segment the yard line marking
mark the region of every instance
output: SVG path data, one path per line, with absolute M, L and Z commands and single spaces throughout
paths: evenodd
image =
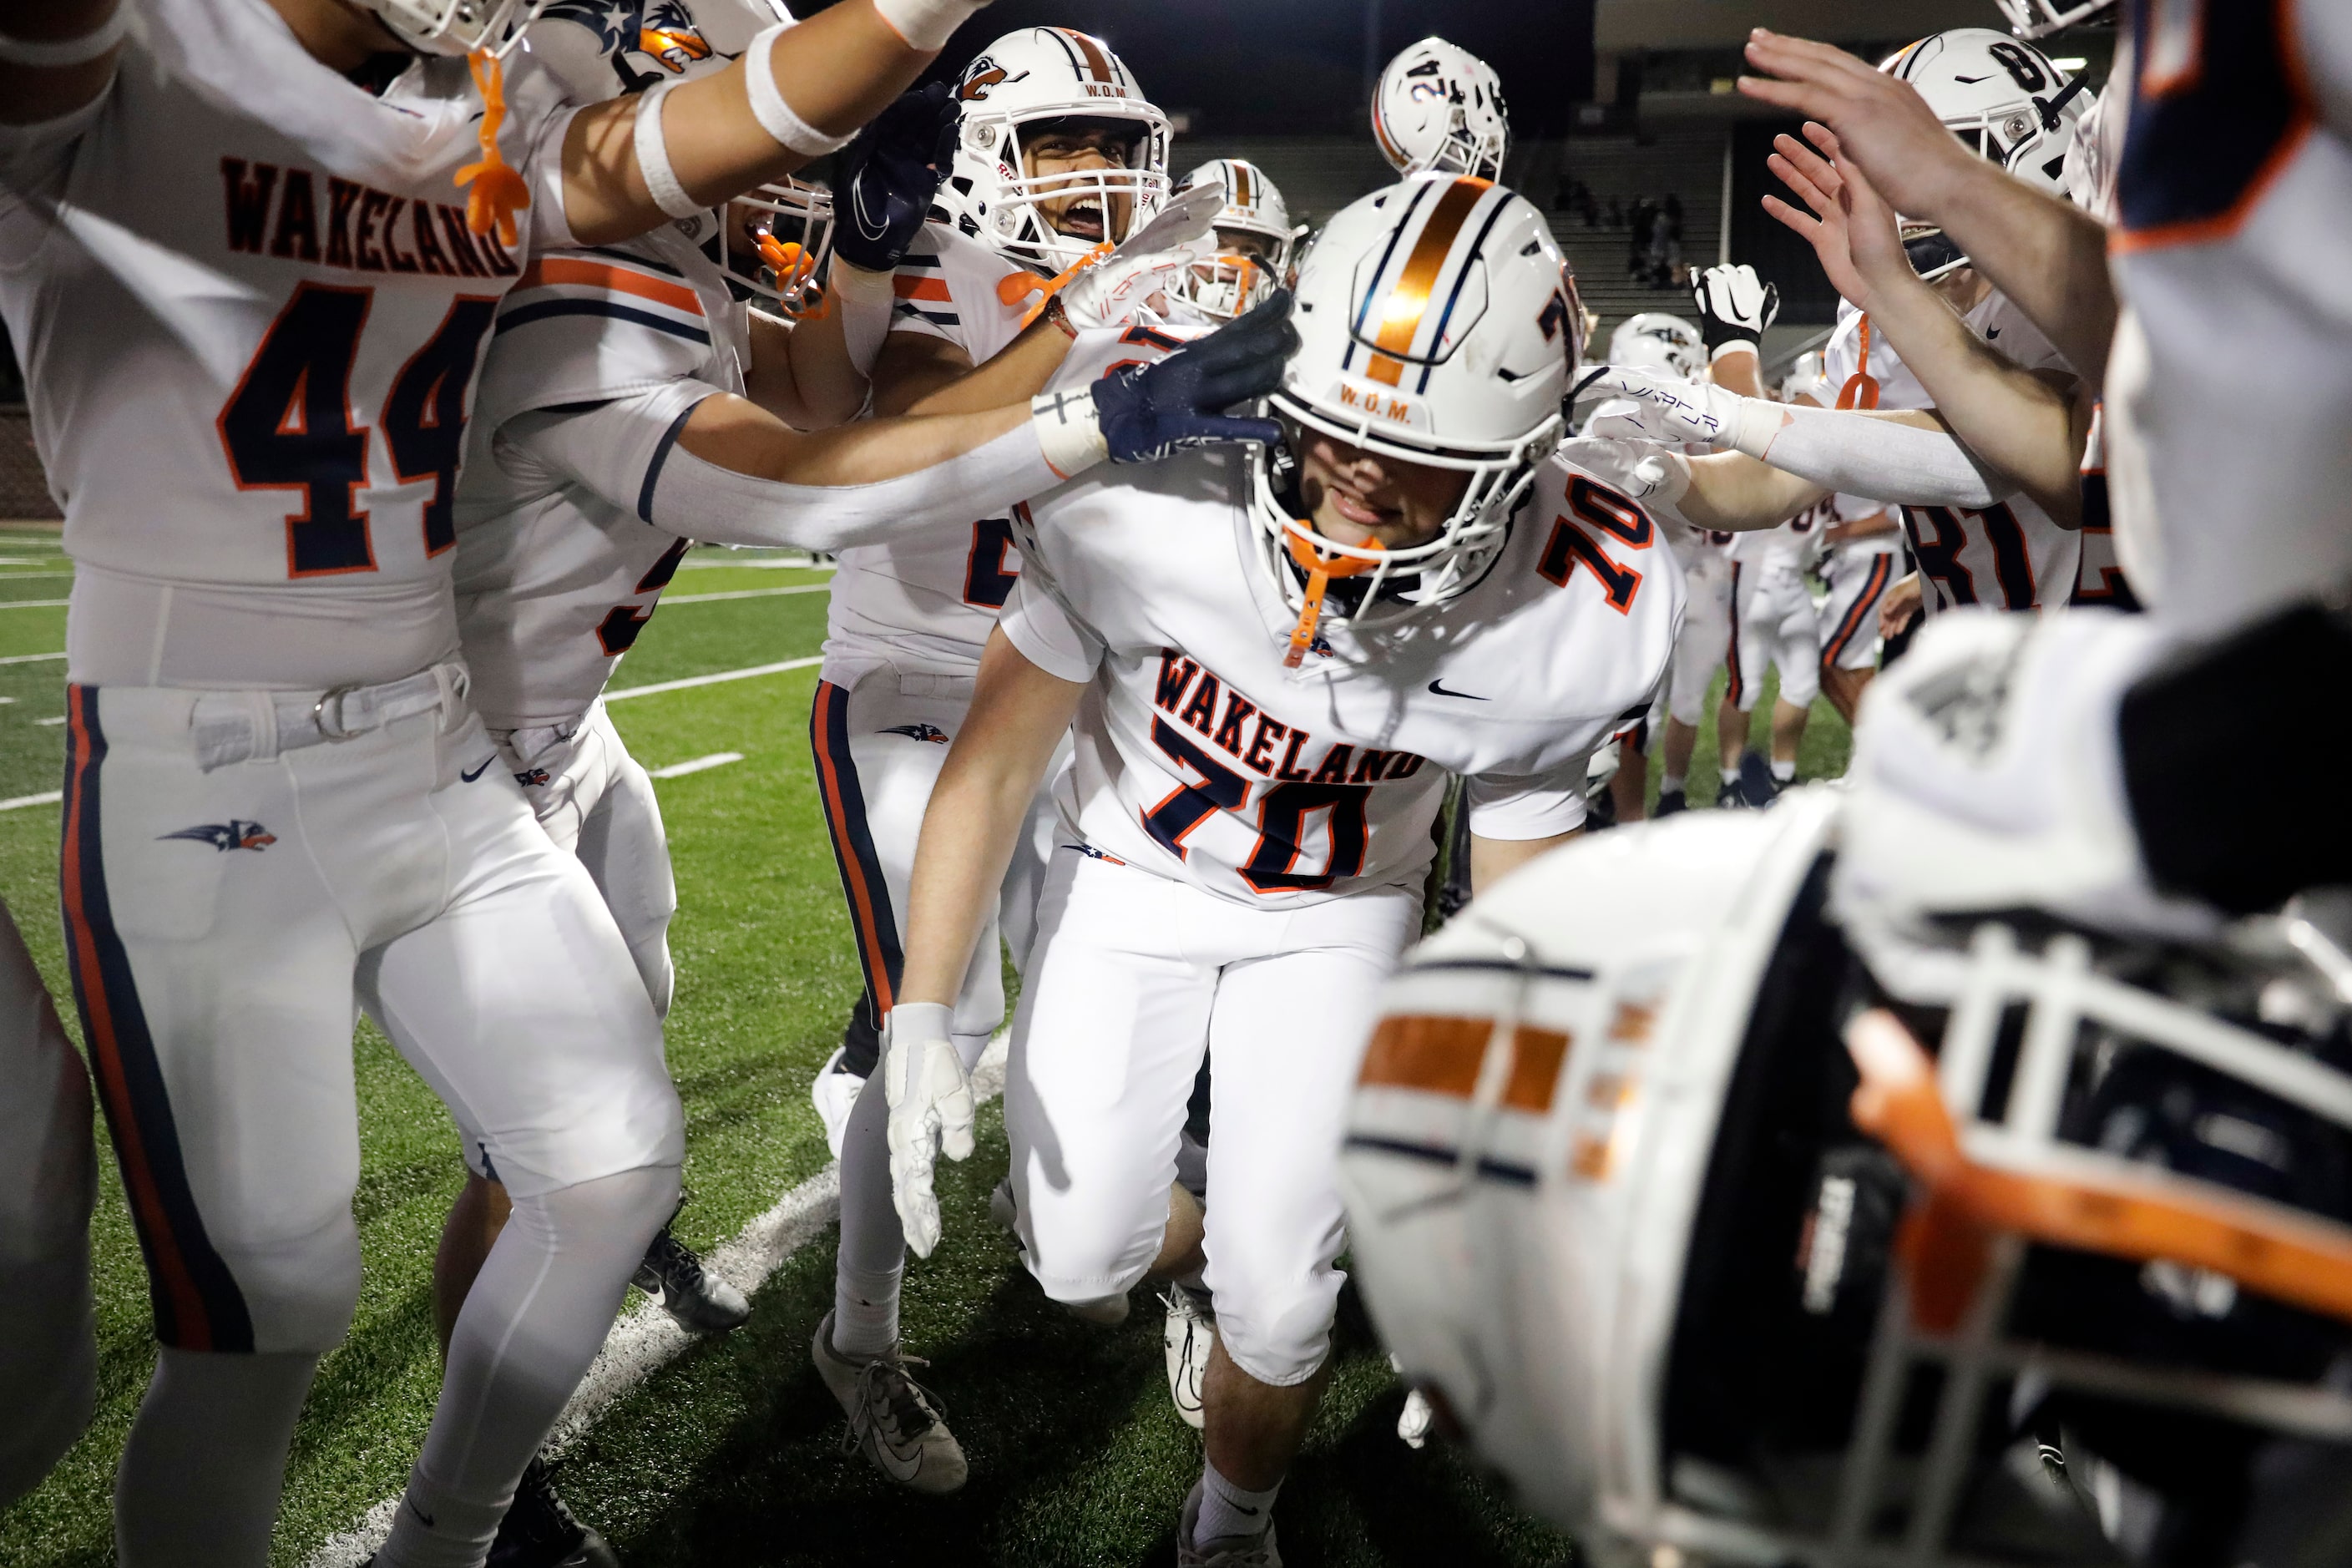
M 644 1298 L 616 1322 L 598 1356 L 558 1417 L 541 1453 L 555 1460 L 592 1427 L 604 1412 L 685 1350 L 706 1338 L 680 1325 L 651 1298 Z M 838 1218 L 840 1170 L 836 1161 L 787 1192 L 775 1205 L 705 1257 L 705 1269 L 752 1297 L 792 1255 Z M 386 1540 L 401 1499 L 395 1497 L 377 1502 L 350 1530 L 328 1538 L 307 1560 L 304 1568 L 356 1568 Z M 975 1104 L 986 1104 L 1002 1093 L 1005 1073 L 1007 1034 L 1000 1031 L 971 1074 Z
M 66 715 L 57 715 L 34 720 L 33 723 L 37 726 L 44 727 L 62 726 L 66 721 Z
M 815 584 L 789 585 L 769 588 L 724 591 L 680 595 L 665 595 L 659 603 L 666 605 L 677 605 L 831 592 L 831 584 Z
M 43 607 L 64 607 L 70 604 L 69 598 L 32 600 L 0 600 L 0 609 Z
M 65 651 L 0 657 L 0 666 L 63 659 L 68 656 Z
M 21 573 L 8 572 L 0 572 L 0 582 L 18 582 L 31 580 L 58 579 L 69 579 L 76 574 L 71 571 L 50 571 L 45 570 Z M 35 564 L 31 562 L 9 562 L 0 561 L 0 565 L 16 564 Z
M 679 570 L 761 570 L 774 569 L 831 572 L 839 570 L 836 562 L 818 562 L 809 557 L 755 557 L 748 559 L 709 559 L 689 560 L 680 563 Z
M 25 796 L 0 800 L 0 811 L 7 811 L 33 806 L 60 803 L 62 799 L 62 790 L 55 790 Z
M 608 702 L 810 668 L 823 663 L 819 655 L 748 668 L 606 691 L 604 700 Z
M 673 779 L 723 766 L 744 759 L 744 754 L 737 752 L 724 752 L 707 755 L 658 769 L 649 770 L 648 776 L 655 779 Z

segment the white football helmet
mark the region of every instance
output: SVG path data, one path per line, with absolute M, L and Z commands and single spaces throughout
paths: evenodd
M 1758 814 L 1694 814 L 1572 843 L 1492 889 L 1410 955 L 1387 988 L 1351 1105 L 1340 1170 L 1358 1279 L 1381 1336 L 1449 1423 L 1604 1568 L 1740 1564 L 1881 1568 L 2336 1561 L 2352 1510 L 2352 1053 L 2340 951 L 2284 927 L 2210 951 L 2103 945 L 2024 921 L 1957 930 L 1938 950 L 1862 963 L 1825 910 L 1838 795 L 1808 788 Z
M 1655 370 L 1693 382 L 1701 379 L 1709 362 L 1701 332 L 1693 323 L 1666 312 L 1643 312 L 1628 318 L 1612 331 L 1606 363 Z
M 1291 455 L 1254 447 L 1253 513 L 1260 527 L 1263 563 L 1293 609 L 1304 610 L 1314 574 L 1344 580 L 1321 617 L 1361 628 L 1393 623 L 1450 600 L 1475 584 L 1500 548 L 1536 469 L 1562 435 L 1561 406 L 1580 357 L 1581 308 L 1572 276 L 1539 211 L 1510 190 L 1476 177 L 1425 174 L 1360 199 L 1332 218 L 1301 267 L 1293 319 L 1302 342 L 1268 407 L 1285 420 L 1391 458 L 1469 474 L 1463 498 L 1433 540 L 1398 550 L 1337 544 L 1301 521 Z
M 1391 59 L 1382 72 L 1370 107 L 1374 138 L 1392 167 L 1406 174 L 1434 171 L 1499 179 L 1509 148 L 1509 125 L 1497 73 L 1479 57 L 1433 36 L 1407 47 Z
M 544 0 L 358 0 L 358 4 L 378 17 L 392 33 L 419 53 L 446 56 L 466 56 L 480 51 L 502 58 L 515 48 L 536 16 Z
M 1834 406 L 1836 390 L 1826 385 L 1824 353 L 1819 350 L 1810 350 L 1793 359 L 1783 377 L 1779 390 L 1780 402 L 1792 402 L 1800 395 L 1810 397 L 1825 408 Z
M 1168 153 L 1171 132 L 1167 116 L 1146 98 L 1127 67 L 1101 40 L 1073 29 L 1040 26 L 1022 29 L 998 38 L 967 67 L 958 87 L 962 123 L 953 165 L 934 201 L 961 229 L 1009 258 L 1048 276 L 1058 275 L 1098 248 L 1139 232 L 1159 211 L 1170 193 Z M 1127 167 L 1032 176 L 1024 161 L 1024 135 L 1062 121 L 1110 121 L 1131 127 L 1136 140 Z M 1066 236 L 1048 220 L 1042 205 L 1074 194 L 1099 213 L 1099 238 Z
M 759 33 L 791 16 L 768 0 L 626 0 L 617 6 L 604 0 L 549 0 L 523 46 L 527 54 L 562 83 L 568 100 L 597 103 L 667 81 L 684 80 L 723 68 L 741 55 Z M 721 262 L 739 289 L 766 300 L 776 313 L 794 318 L 820 307 L 833 226 L 832 194 L 821 184 L 789 177 L 756 187 L 714 216 L 687 221 L 695 239 Z
M 1193 169 L 1179 189 L 1212 184 L 1223 187 L 1227 202 L 1215 219 L 1216 249 L 1180 274 L 1169 291 L 1213 321 L 1232 320 L 1288 280 L 1296 243 L 1304 227 L 1293 228 L 1281 192 L 1258 166 L 1240 159 L 1217 159 Z
M 1959 28 L 1928 36 L 1882 61 L 1879 69 L 1911 83 L 1941 121 L 1973 152 L 2041 189 L 2062 196 L 2066 151 L 2074 139 L 2075 125 L 2088 108 L 2087 80 L 2070 78 L 2039 49 L 1993 28 Z M 1923 278 L 1937 278 L 1966 263 L 1966 258 L 1938 228 L 1898 219 L 1914 266 Z
M 2037 40 L 2050 37 L 2112 10 L 2117 0 L 2075 0 L 2071 5 L 2064 0 L 1996 0 L 1996 4 L 2010 20 L 2014 33 L 2020 37 Z

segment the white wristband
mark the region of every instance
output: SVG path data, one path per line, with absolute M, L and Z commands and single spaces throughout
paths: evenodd
M 667 153 L 662 121 L 665 98 L 677 83 L 665 82 L 642 94 L 635 123 L 634 144 L 641 173 L 656 205 L 672 219 L 690 219 L 706 210 L 691 199 L 676 175 Z
M 1045 461 L 1060 478 L 1068 479 L 1108 458 L 1108 444 L 1100 428 L 1098 410 L 1090 390 L 1042 394 L 1032 400 L 1033 421 Z
M 856 132 L 831 137 L 807 122 L 786 103 L 774 79 L 772 55 L 776 39 L 786 30 L 787 24 L 780 24 L 756 36 L 744 57 L 748 94 L 752 111 L 765 132 L 782 147 L 809 158 L 826 155 L 847 144 Z
M 844 313 L 842 324 L 845 349 L 852 365 L 861 378 L 870 379 L 872 366 L 887 334 L 896 302 L 896 273 L 877 273 L 855 266 L 835 255 L 829 274 L 830 285 L 840 300 Z
M 911 49 L 928 53 L 940 50 L 960 25 L 984 6 L 989 0 L 874 0 L 875 9 Z
M 82 64 L 104 56 L 123 40 L 130 25 L 131 0 L 119 0 L 109 17 L 93 30 L 75 37 L 57 40 L 27 40 L 0 33 L 0 62 L 34 68 L 59 68 Z

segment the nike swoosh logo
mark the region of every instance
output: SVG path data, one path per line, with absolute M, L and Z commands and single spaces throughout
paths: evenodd
M 428 1529 L 435 1528 L 436 1522 L 433 1516 L 425 1512 L 415 1503 L 413 1498 L 404 1498 L 404 1501 L 413 1514 Z
M 1990 75 L 1972 78 L 1956 75 L 1952 79 L 1957 83 L 1969 85 L 1974 85 L 1992 79 Z
M 1445 689 L 1440 679 L 1433 679 L 1428 683 L 1427 689 L 1433 694 L 1442 695 L 1473 700 L 1488 700 L 1484 697 Z
M 474 782 L 488 769 L 495 760 L 495 753 L 492 758 L 487 759 L 471 771 L 461 771 L 461 781 L 468 783 Z
M 1987 340 L 1993 340 L 1999 338 L 2001 329 L 1996 326 L 1988 328 L 1986 334 Z

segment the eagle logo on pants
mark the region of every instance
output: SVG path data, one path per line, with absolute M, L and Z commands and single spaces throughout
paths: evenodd
M 888 727 L 880 732 L 900 734 L 915 740 L 947 745 L 950 740 L 949 733 L 936 725 L 925 721 Z
M 208 843 L 221 852 L 241 849 L 258 851 L 278 841 L 260 823 L 244 819 L 233 819 L 226 823 L 197 825 L 159 837 L 159 841 L 182 839 Z

